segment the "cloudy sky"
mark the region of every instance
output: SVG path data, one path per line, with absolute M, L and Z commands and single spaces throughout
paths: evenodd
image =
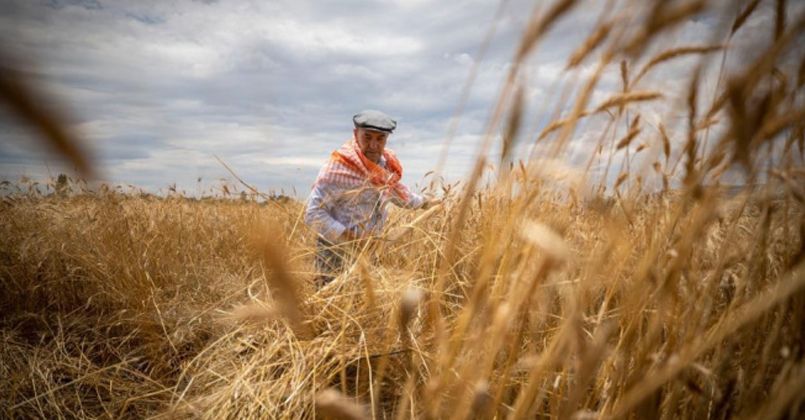
M 214 157 L 225 160 L 240 176 L 262 190 L 305 195 L 328 154 L 351 135 L 351 116 L 364 108 L 381 109 L 400 122 L 388 145 L 399 154 L 405 168 L 404 182 L 412 185 L 423 184 L 423 176 L 436 164 L 462 92 L 486 34 L 494 24 L 495 32 L 481 61 L 443 173 L 450 179 L 459 179 L 467 173 L 518 42 L 537 1 L 499 0 L 243 1 L 3 0 L 0 4 L 0 34 L 5 52 L 18 59 L 12 65 L 50 92 L 49 105 L 68 109 L 71 127 L 84 138 L 101 169 L 102 178 L 112 183 L 131 184 L 156 192 L 173 183 L 193 194 L 231 178 Z M 591 1 L 578 8 L 551 32 L 528 63 L 527 129 L 533 131 L 546 122 L 560 93 L 559 84 L 570 76 L 563 71 L 568 55 L 589 33 L 606 1 Z M 24 176 L 38 179 L 69 170 L 58 158 L 42 149 L 30 132 L 0 107 L 0 178 L 14 180 Z M 718 20 L 706 15 L 685 23 L 672 38 L 674 44 L 709 41 L 705 36 Z M 682 61 L 654 79 L 662 85 L 678 89 L 689 76 L 689 63 Z M 751 30 L 765 30 L 772 9 L 766 4 L 748 26 Z M 604 97 L 606 88 L 617 89 L 617 71 L 606 74 L 597 97 Z M 578 70 L 581 75 L 591 70 L 591 63 Z M 580 139 L 594 134 L 581 132 Z

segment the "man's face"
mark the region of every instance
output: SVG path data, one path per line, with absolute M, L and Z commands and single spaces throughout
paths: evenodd
M 378 164 L 383 153 L 388 136 L 388 133 L 360 128 L 355 128 L 354 133 L 355 137 L 361 151 L 368 159 Z

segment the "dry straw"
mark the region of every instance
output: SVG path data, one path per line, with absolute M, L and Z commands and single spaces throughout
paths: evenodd
M 562 116 L 536 134 L 523 131 L 537 123 L 525 110 L 529 87 L 524 72 L 539 43 L 560 23 L 572 21 L 582 2 L 559 0 L 537 11 L 526 28 L 469 179 L 444 189 L 444 203 L 426 211 L 395 211 L 384 234 L 354 245 L 345 272 L 324 288 L 314 286 L 316 235 L 302 224 L 303 202 L 263 194 L 224 164 L 236 180 L 203 197 L 157 196 L 108 188 L 94 191 L 66 178 L 46 183 L 1 184 L 0 222 L 0 311 L 0 415 L 11 418 L 398 418 L 796 418 L 801 411 L 805 306 L 802 245 L 805 232 L 802 180 L 803 116 L 801 101 L 804 61 L 795 45 L 805 27 L 805 17 L 785 15 L 785 1 L 750 0 L 737 12 L 708 1 L 650 2 L 636 9 L 633 2 L 616 2 L 567 61 L 570 69 L 590 60 L 594 70 L 584 79 L 569 77 L 551 115 Z M 679 92 L 636 86 L 643 76 L 682 56 L 690 84 Z M 694 47 L 675 47 L 668 30 L 706 11 L 722 22 Z M 3 81 L 3 100 L 46 133 L 61 120 L 26 109 L 25 101 L 44 95 Z M 730 82 L 711 84 L 705 58 L 726 37 L 722 69 Z M 490 177 L 488 148 L 499 130 L 508 173 Z M 763 36 L 744 30 L 750 16 L 774 10 Z M 517 163 L 517 140 L 536 139 L 532 160 Z M 743 45 L 763 45 L 753 61 L 727 60 L 726 55 L 744 56 Z M 593 137 L 575 135 L 582 117 L 594 133 Z M 642 57 L 648 45 L 660 54 Z M 717 139 L 710 145 L 704 139 L 710 130 Z M 61 153 L 75 160 L 68 146 Z M 658 127 L 650 136 L 645 124 Z M 607 98 L 588 108 L 593 98 Z
M 633 91 L 620 94 L 614 95 L 603 102 L 596 107 L 594 112 L 602 112 L 614 107 L 622 107 L 631 103 L 652 101 L 657 100 L 663 97 L 662 93 L 655 91 Z
M 336 390 L 330 389 L 319 392 L 316 397 L 316 408 L 325 419 L 342 420 L 364 420 L 370 418 L 366 412 L 365 408 L 358 405 L 346 397 Z
M 42 104 L 51 103 L 51 99 L 42 93 L 34 84 L 27 80 L 18 72 L 11 70 L 9 66 L 16 62 L 7 54 L 0 49 L 0 61 L 4 63 L 0 68 L 0 99 L 7 104 L 9 109 L 18 117 L 39 131 L 41 138 L 58 153 L 69 160 L 85 178 L 92 179 L 94 172 L 92 162 L 78 137 L 67 126 L 65 117 L 56 113 L 53 109 L 45 109 Z
M 610 33 L 613 24 L 610 22 L 604 22 L 596 27 L 595 29 L 584 42 L 571 56 L 566 67 L 571 68 L 578 66 L 590 53 L 600 46 Z
M 719 45 L 714 45 L 710 46 L 691 46 L 679 47 L 667 50 L 660 53 L 651 58 L 641 69 L 631 82 L 631 84 L 635 85 L 653 68 L 660 64 L 676 58 L 693 55 L 707 54 L 721 50 L 723 47 Z

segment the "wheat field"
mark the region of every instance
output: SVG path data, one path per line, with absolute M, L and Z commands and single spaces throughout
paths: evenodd
M 0 341 L 0 413 L 9 418 L 607 418 L 799 418 L 805 415 L 805 225 L 803 150 L 804 16 L 786 16 L 786 1 L 653 1 L 609 11 L 569 57 L 566 70 L 576 91 L 537 132 L 526 132 L 522 92 L 528 85 L 519 71 L 552 27 L 584 2 L 561 0 L 538 7 L 515 50 L 514 63 L 497 101 L 473 171 L 461 184 L 432 186 L 445 203 L 428 213 L 393 211 L 384 235 L 356 243 L 348 269 L 332 283 L 318 290 L 313 283 L 314 234 L 302 222 L 303 201 L 266 196 L 244 183 L 243 192 L 200 198 L 175 193 L 159 196 L 112 188 L 89 188 L 85 182 L 61 178 L 46 185 L 3 183 L 0 206 Z M 672 45 L 669 33 L 683 21 L 705 14 L 718 17 L 720 24 L 698 45 Z M 725 60 L 738 53 L 739 39 L 761 37 L 743 25 L 762 8 L 773 10 L 763 49 L 749 60 Z M 3 95 L 26 119 L 51 128 L 60 122 L 23 106 L 30 93 L 23 82 L 3 81 Z M 652 73 L 680 60 L 686 64 L 687 85 L 671 92 L 649 85 Z M 603 127 L 582 164 L 568 163 L 577 128 L 594 120 Z M 83 162 L 79 149 L 59 146 L 74 141 L 44 128 L 44 140 L 61 148 L 66 158 Z M 679 124 L 666 119 L 655 126 L 648 114 L 659 105 L 682 117 Z M 602 98 L 594 94 L 608 71 L 616 72 L 620 84 Z M 512 152 L 522 141 L 536 144 L 530 160 L 515 159 Z M 716 84 L 704 83 L 707 65 L 715 66 Z M 488 153 L 496 140 L 501 154 Z

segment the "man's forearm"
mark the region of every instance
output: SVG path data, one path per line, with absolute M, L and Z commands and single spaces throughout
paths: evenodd
M 347 228 L 344 225 L 333 218 L 328 211 L 325 205 L 325 198 L 327 194 L 320 186 L 316 186 L 311 193 L 305 212 L 305 222 L 315 230 L 322 237 L 332 242 L 337 242 Z

